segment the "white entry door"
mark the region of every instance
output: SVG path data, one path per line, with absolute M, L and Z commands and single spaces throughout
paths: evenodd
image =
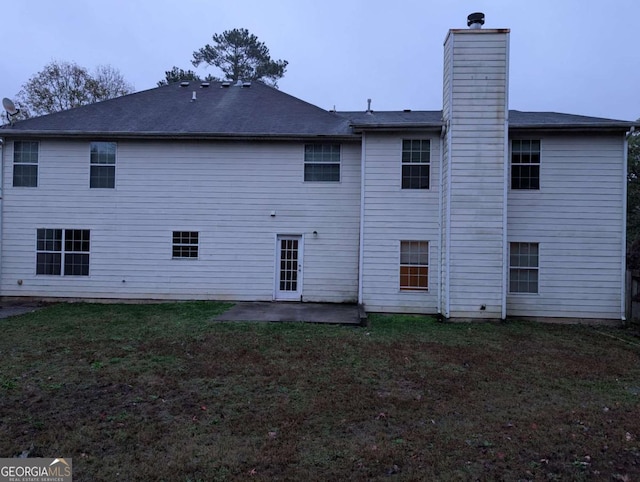
M 302 236 L 296 235 L 277 235 L 277 241 L 276 252 L 277 260 L 276 264 L 275 295 L 275 300 L 290 300 L 300 301 L 302 293 L 302 269 L 303 249 Z

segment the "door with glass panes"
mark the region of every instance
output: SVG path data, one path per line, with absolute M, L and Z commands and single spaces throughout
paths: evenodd
M 277 258 L 276 263 L 275 300 L 290 300 L 300 301 L 302 293 L 302 269 L 303 249 L 302 236 L 298 235 L 278 235 L 277 239 L 276 254 Z

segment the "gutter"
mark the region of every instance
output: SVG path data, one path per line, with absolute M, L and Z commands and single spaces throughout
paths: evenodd
M 35 138 L 42 139 L 53 138 L 57 139 L 66 138 L 99 140 L 104 139 L 140 139 L 163 140 L 218 140 L 241 141 L 279 141 L 316 142 L 320 140 L 325 141 L 351 141 L 356 142 L 360 140 L 360 136 L 352 134 L 297 134 L 293 133 L 277 134 L 267 134 L 263 133 L 247 134 L 210 133 L 206 132 L 185 133 L 141 132 L 94 132 L 74 131 L 10 130 L 0 131 L 6 137 L 25 139 Z

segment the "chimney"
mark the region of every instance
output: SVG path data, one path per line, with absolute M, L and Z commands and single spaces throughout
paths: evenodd
M 484 13 L 472 13 L 467 20 L 468 29 L 451 29 L 446 37 L 444 48 L 443 115 L 446 128 L 443 156 L 443 201 L 442 222 L 444 238 L 443 243 L 443 291 L 441 299 L 442 311 L 447 318 L 480 319 L 500 319 L 506 315 L 506 183 L 508 168 L 508 127 L 507 123 L 509 30 L 483 28 Z M 489 253 L 480 257 L 477 252 Z

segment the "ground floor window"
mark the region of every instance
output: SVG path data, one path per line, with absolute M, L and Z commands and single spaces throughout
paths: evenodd
M 42 228 L 37 230 L 37 251 L 36 274 L 43 275 L 89 276 L 90 230 L 74 229 L 52 229 Z
M 428 290 L 429 243 L 426 241 L 400 241 L 400 290 L 417 291 L 424 291 Z
M 527 293 L 534 294 L 538 293 L 539 287 L 539 243 L 515 242 L 510 243 L 509 266 L 509 293 Z
M 198 258 L 198 242 L 199 232 L 175 231 L 173 233 L 172 258 Z

